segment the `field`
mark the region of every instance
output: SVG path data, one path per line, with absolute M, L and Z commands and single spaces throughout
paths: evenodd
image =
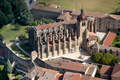
M 9 42 L 13 42 L 11 41 L 15 40 L 15 38 L 21 34 L 25 35 L 26 37 L 27 38 L 28 38 L 27 29 L 29 26 L 20 26 L 20 29 L 18 30 L 15 29 L 15 25 L 9 24 L 8 25 L 4 26 L 6 27 L 1 31 L 2 37 L 3 35 L 7 43 Z
M 43 2 L 47 2 L 49 4 L 50 3 L 54 4 L 58 4 L 58 1 L 60 2 L 59 3 L 61 7 L 62 8 L 69 9 L 73 9 L 80 10 L 82 7 L 82 3 L 83 5 L 83 7 L 85 11 L 101 12 L 104 13 L 113 13 L 114 11 L 114 7 L 116 6 L 120 6 L 119 2 L 120 4 L 120 0 L 38 0 L 39 1 Z

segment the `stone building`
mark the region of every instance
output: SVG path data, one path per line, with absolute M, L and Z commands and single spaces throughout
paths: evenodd
M 120 80 L 120 63 L 116 63 L 118 64 L 115 64 L 115 66 L 112 66 L 102 65 L 102 67 L 100 71 L 101 76 L 102 78 L 106 78 L 112 80 Z
M 45 63 L 46 63 L 45 66 L 47 68 L 57 70 L 61 72 L 62 73 L 68 72 L 67 71 L 76 73 L 80 73 L 86 76 L 95 77 L 95 76 L 97 69 L 97 65 L 85 63 L 86 62 L 81 62 L 81 61 L 68 58 L 61 57 L 59 58 L 46 60 Z
M 29 42 L 32 47 L 38 52 L 38 57 L 43 59 L 44 58 L 52 57 L 53 56 L 60 55 L 68 53 L 76 52 L 80 50 L 81 47 L 85 49 L 87 49 L 87 44 L 88 44 L 87 42 L 91 43 L 95 43 L 95 42 L 97 39 L 98 38 L 93 36 L 95 35 L 93 35 L 96 31 L 96 18 L 92 18 L 88 17 L 85 16 L 84 13 L 83 9 L 81 9 L 81 13 L 77 18 L 77 19 L 66 21 L 54 23 L 48 24 L 32 27 L 29 28 Z M 92 36 L 91 34 L 92 32 Z
M 65 19 L 63 20 L 69 20 L 77 18 L 77 17 L 80 13 L 80 11 L 74 10 L 70 10 L 59 8 L 55 8 L 47 6 L 44 6 L 40 4 L 39 4 L 34 7 L 32 9 L 33 16 L 35 20 L 40 20 L 42 18 L 52 19 L 56 21 L 59 21 L 59 17 L 61 20 Z M 118 31 L 120 28 L 120 16 L 118 15 L 114 15 L 101 13 L 93 12 L 88 12 L 86 10 L 84 14 L 88 17 L 93 17 L 94 19 L 94 17 L 98 19 L 96 19 L 97 21 L 97 30 L 102 32 L 106 32 L 110 31 L 114 32 L 118 32 Z M 69 18 L 66 19 L 66 12 L 70 14 L 67 14 L 67 17 Z M 60 18 L 61 16 L 62 14 L 62 19 Z M 69 17 L 72 16 L 71 18 Z M 64 15 L 64 19 L 63 17 Z

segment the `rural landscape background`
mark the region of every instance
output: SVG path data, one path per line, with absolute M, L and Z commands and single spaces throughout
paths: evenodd
M 48 3 L 49 4 L 50 3 L 54 4 L 58 4 L 58 1 L 60 2 L 59 3 L 61 7 L 61 8 L 70 9 L 75 9 L 80 10 L 82 7 L 82 3 L 83 5 L 84 10 L 87 11 L 99 12 L 106 13 L 113 13 L 114 12 L 114 8 L 117 6 L 120 6 L 120 0 L 43 0 L 39 0 L 37 1 L 42 1 Z

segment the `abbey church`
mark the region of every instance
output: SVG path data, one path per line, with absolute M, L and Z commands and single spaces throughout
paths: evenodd
M 68 54 L 75 52 L 78 52 L 82 48 L 86 50 L 88 50 L 88 45 L 96 44 L 94 43 L 97 41 L 97 37 L 95 33 L 96 33 L 97 25 L 97 21 L 95 17 L 86 17 L 82 8 L 81 11 L 80 15 L 76 18 L 71 20 L 67 20 L 60 22 L 52 23 L 50 24 L 40 25 L 32 27 L 29 28 L 29 42 L 32 47 L 37 51 L 38 55 L 38 57 L 42 59 L 51 57 L 59 55 Z

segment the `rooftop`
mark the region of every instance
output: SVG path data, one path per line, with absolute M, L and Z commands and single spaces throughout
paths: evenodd
M 85 73 L 87 69 L 91 66 L 91 64 L 85 63 L 83 61 L 83 63 L 75 61 L 69 60 L 71 59 L 67 59 L 60 57 L 62 58 L 58 58 L 50 60 L 46 60 L 45 62 L 50 65 L 55 67 L 69 70 L 81 72 Z M 88 71 L 87 73 L 89 73 Z M 72 67 L 71 68 L 71 66 L 72 66 Z M 94 68 L 95 70 L 95 67 Z M 91 72 L 91 74 L 92 74 L 92 73 Z
M 113 71 L 111 76 L 113 77 L 117 77 L 120 78 L 120 63 L 117 63 L 114 67 Z
M 110 31 L 104 41 L 103 45 L 107 46 L 111 46 L 111 45 L 114 40 L 116 36 L 116 33 L 111 32 Z
M 105 65 L 102 65 L 102 67 L 100 71 L 101 74 L 105 74 L 109 76 L 110 76 L 113 70 L 113 67 Z
M 54 23 L 42 25 L 40 26 L 35 26 L 35 29 L 38 30 L 46 29 L 56 27 L 58 27 L 65 24 L 67 25 L 68 24 L 74 24 L 78 21 L 74 20 L 69 20 L 71 21 L 66 21 Z

